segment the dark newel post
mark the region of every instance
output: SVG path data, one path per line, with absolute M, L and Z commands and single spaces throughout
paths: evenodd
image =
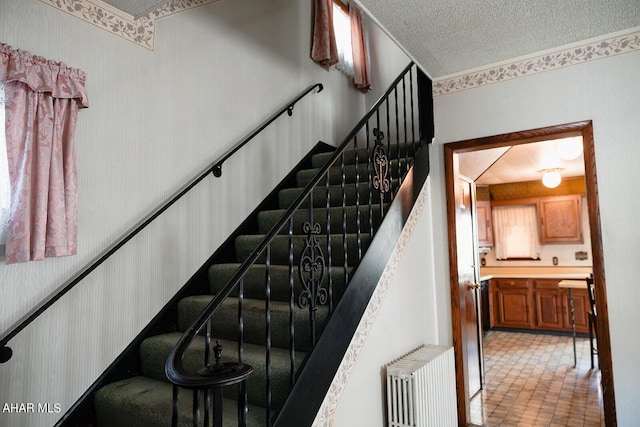
M 433 100 L 432 83 L 431 79 L 418 68 L 417 69 L 418 91 L 418 100 L 420 135 L 420 141 L 421 145 L 431 143 L 435 133 L 434 121 Z

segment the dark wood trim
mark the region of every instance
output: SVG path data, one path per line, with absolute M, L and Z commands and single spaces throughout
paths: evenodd
M 598 316 L 597 320 L 598 340 L 598 364 L 601 371 L 601 383 L 603 396 L 605 425 L 609 427 L 617 425 L 617 415 L 615 403 L 614 380 L 612 365 L 611 342 L 610 337 L 606 283 L 603 260 L 604 260 L 597 180 L 595 153 L 595 147 L 592 122 L 583 131 L 584 157 L 585 161 L 585 175 L 587 191 L 587 200 L 591 241 L 591 248 L 593 256 L 593 270 L 595 291 L 597 296 L 596 305 Z
M 458 282 L 457 243 L 457 237 L 455 215 L 455 177 L 459 172 L 453 169 L 455 165 L 453 159 L 455 151 L 451 144 L 444 145 L 445 169 L 446 203 L 447 210 L 450 284 L 451 296 L 452 334 L 455 358 L 456 386 L 458 420 L 460 426 L 466 426 L 467 422 L 464 369 L 462 334 L 459 287 Z
M 602 238 L 600 220 L 595 155 L 592 120 L 547 127 L 449 143 L 444 145 L 445 177 L 449 239 L 450 277 L 453 343 L 456 356 L 456 372 L 459 425 L 467 426 L 465 399 L 460 315 L 457 269 L 457 253 L 454 196 L 454 179 L 457 171 L 453 171 L 454 163 L 454 154 L 510 145 L 515 145 L 569 136 L 573 134 L 582 135 L 583 139 L 585 166 L 585 175 L 593 260 L 593 271 L 597 295 L 599 363 L 602 376 L 601 382 L 603 395 L 605 424 L 609 427 L 617 425 L 608 314 L 605 276 L 604 274 Z

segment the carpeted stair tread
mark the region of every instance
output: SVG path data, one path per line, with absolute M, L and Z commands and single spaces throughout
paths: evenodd
M 261 264 L 253 264 L 243 278 L 243 298 L 263 299 L 265 295 L 266 266 Z M 276 301 L 290 301 L 290 271 L 289 266 L 279 265 L 271 265 L 269 271 L 271 278 L 271 300 Z M 211 294 L 218 294 L 242 264 L 236 263 L 228 263 L 226 264 L 216 264 L 210 267 L 208 274 Z M 331 271 L 331 281 L 333 295 L 336 300 L 340 299 L 344 291 L 345 271 L 344 267 L 332 266 Z M 295 264 L 291 270 L 294 287 L 294 295 L 298 295 L 303 290 L 303 286 L 299 276 L 299 267 Z M 321 286 L 328 289 L 330 275 L 327 267 L 322 278 Z M 237 287 L 230 295 L 238 296 Z M 350 267 L 347 272 L 351 271 Z
M 175 332 L 150 337 L 144 340 L 140 348 L 140 356 L 143 376 L 166 382 L 164 368 L 169 353 L 182 334 Z M 259 406 L 264 406 L 266 397 L 266 359 L 264 346 L 245 343 L 243 350 L 243 362 L 253 367 L 254 371 L 246 381 L 247 394 L 249 403 Z M 290 382 L 290 353 L 288 349 L 272 348 L 270 353 L 272 380 L 271 384 L 273 403 L 278 405 L 282 404 L 289 390 Z M 203 365 L 204 358 L 205 340 L 203 336 L 197 336 L 192 343 L 183 358 L 183 365 L 189 372 L 197 372 Z M 222 362 L 238 362 L 238 343 L 230 340 L 219 340 L 223 348 L 222 355 Z M 295 369 L 299 368 L 306 355 L 304 352 L 295 352 Z M 238 391 L 235 387 L 228 387 L 224 389 L 225 396 L 235 399 Z M 211 361 L 214 361 L 213 350 L 211 350 Z M 216 340 L 212 339 L 211 348 L 215 345 Z
M 266 329 L 266 316 L 265 301 L 245 298 L 243 304 L 244 342 L 259 345 L 265 345 Z M 212 315 L 212 337 L 233 340 L 238 339 L 238 299 L 234 297 L 228 297 Z M 286 349 L 290 348 L 289 323 L 289 302 L 271 301 L 270 308 L 271 330 L 271 346 Z M 182 331 L 191 324 L 213 297 L 212 295 L 201 295 L 183 298 L 178 304 L 178 327 Z M 294 308 L 295 346 L 296 350 L 307 351 L 311 348 L 311 335 L 308 309 L 301 309 L 296 304 Z M 317 320 L 316 333 L 319 337 L 328 316 L 328 306 L 319 306 L 316 312 Z
M 358 183 L 357 191 L 354 183 L 345 185 L 344 190 L 341 185 L 333 185 L 329 186 L 329 190 L 330 206 L 342 206 L 343 201 L 343 190 L 344 192 L 344 197 L 345 205 L 356 205 L 356 198 L 359 194 L 359 200 L 358 202 L 360 206 L 368 205 L 370 199 L 374 205 L 380 202 L 380 192 L 377 190 L 365 180 Z M 279 195 L 279 206 L 282 210 L 288 208 L 291 204 L 302 192 L 304 188 L 298 187 L 280 190 Z M 313 193 L 313 207 L 320 208 L 326 207 L 327 195 L 327 190 L 325 186 L 319 186 L 314 188 Z M 395 178 L 391 183 L 391 189 L 397 189 L 399 185 L 399 181 Z M 302 207 L 307 207 L 309 202 L 303 202 Z M 384 197 L 388 198 L 388 195 Z
M 402 158 L 406 157 L 410 158 L 413 157 L 414 149 L 415 144 L 411 143 L 401 144 L 391 144 L 391 148 L 384 144 L 384 147 L 388 157 L 394 158 L 398 157 Z M 372 141 L 369 149 L 363 148 L 358 149 L 357 151 L 352 149 L 344 151 L 344 164 L 356 164 L 356 155 L 357 153 L 358 163 L 365 162 L 368 158 L 372 156 L 374 142 Z M 319 153 L 312 156 L 312 164 L 313 168 L 320 168 L 333 156 L 334 152 L 328 152 L 324 153 Z M 340 164 L 341 159 L 338 159 L 336 164 Z M 399 157 L 395 154 L 399 152 Z
M 358 234 L 354 233 L 348 233 L 346 237 L 348 265 L 354 265 L 359 260 L 358 251 L 364 254 L 370 243 L 371 239 L 369 234 L 365 233 L 360 233 L 360 245 L 358 245 Z M 270 245 L 271 249 L 270 258 L 272 264 L 289 265 L 289 237 L 284 235 L 275 236 Z M 235 243 L 235 251 L 238 262 L 242 262 L 248 258 L 264 237 L 264 235 L 243 235 L 236 238 Z M 331 260 L 333 266 L 342 266 L 344 258 L 344 249 L 343 234 L 331 235 Z M 298 264 L 302 250 L 299 248 L 304 248 L 306 236 L 297 235 L 293 236 L 294 256 L 294 265 Z M 325 251 L 327 247 L 327 235 L 315 236 L 321 246 Z M 264 262 L 265 257 L 263 253 L 258 259 L 258 262 Z M 325 252 L 326 261 L 328 267 L 329 257 Z
M 95 407 L 100 427 L 170 427 L 172 418 L 173 386 L 169 383 L 141 376 L 137 376 L 106 385 L 98 390 L 94 400 Z M 185 389 L 180 389 L 180 398 L 178 427 L 193 427 L 192 406 L 193 392 Z M 224 398 L 223 403 L 223 427 L 237 427 L 237 404 L 235 400 Z M 257 406 L 249 405 L 247 425 L 253 427 L 266 426 L 266 421 L 265 409 Z M 202 415 L 204 405 L 200 404 Z
M 354 206 L 349 206 L 344 209 L 344 215 L 342 208 L 336 207 L 329 209 L 329 214 L 331 229 L 331 233 L 336 233 L 340 234 L 344 231 L 343 222 L 343 217 L 346 216 L 346 233 L 356 233 L 358 229 L 357 222 L 358 218 L 357 213 L 359 210 L 360 228 L 361 233 L 369 232 L 370 228 L 369 222 L 370 214 L 375 228 L 381 223 L 381 214 L 379 205 L 374 205 L 371 210 L 366 206 L 362 206 L 358 209 Z M 258 223 L 259 233 L 266 233 L 270 231 L 281 218 L 286 210 L 279 209 L 277 210 L 265 210 L 258 213 Z M 293 215 L 293 230 L 294 234 L 299 234 L 303 230 L 303 226 L 309 219 L 308 209 L 297 209 Z M 327 210 L 322 208 L 317 208 L 313 209 L 313 222 L 320 224 L 321 230 L 321 235 L 326 234 L 327 214 Z M 279 233 L 288 233 L 288 227 L 286 223 Z M 384 212 L 389 208 L 385 205 Z
M 349 184 L 356 182 L 356 177 L 359 177 L 359 182 L 366 182 L 369 176 L 375 176 L 375 170 L 366 163 L 359 164 L 357 168 L 353 165 L 345 165 L 344 169 L 339 165 L 331 167 L 328 172 L 330 185 L 340 185 L 343 180 L 343 172 L 345 183 Z M 302 170 L 296 173 L 296 185 L 299 187 L 305 187 L 317 174 L 321 170 L 318 168 Z M 407 162 L 404 158 L 399 160 L 391 160 L 389 166 L 388 177 L 394 178 L 400 175 L 399 171 L 403 173 L 408 169 Z M 320 185 L 325 185 L 326 180 L 326 176 L 320 180 Z

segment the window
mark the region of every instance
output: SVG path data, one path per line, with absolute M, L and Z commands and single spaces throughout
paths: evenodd
M 351 78 L 355 87 L 363 92 L 371 90 L 371 81 L 369 73 L 369 67 L 362 12 L 352 3 L 348 8 L 339 0 L 314 0 L 314 16 L 313 33 L 311 49 L 311 57 L 314 61 L 327 69 L 337 68 Z
M 351 30 L 351 21 L 348 10 L 340 0 L 335 0 L 333 3 L 333 20 L 336 43 L 338 54 L 338 62 L 335 68 L 350 77 L 353 77 L 354 73 L 354 69 Z
M 494 207 L 492 210 L 495 240 L 496 259 L 500 260 L 511 259 L 539 259 L 540 250 L 538 241 L 536 205 L 523 205 L 521 206 L 510 206 Z
M 10 195 L 10 187 L 8 169 L 8 165 L 5 135 L 5 97 L 4 82 L 0 82 L 0 246 L 5 244 L 7 224 L 9 215 Z

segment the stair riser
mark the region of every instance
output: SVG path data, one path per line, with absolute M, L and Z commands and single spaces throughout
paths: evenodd
M 250 300 L 243 300 L 244 342 L 259 345 L 266 345 L 266 306 L 264 301 Z M 237 340 L 239 335 L 238 322 L 238 306 L 236 298 L 228 298 L 212 316 L 212 336 L 218 339 Z M 290 325 L 288 304 L 272 301 L 270 313 L 271 331 L 271 345 L 277 348 L 290 349 Z M 312 348 L 309 310 L 297 308 L 297 299 L 294 308 L 295 347 L 297 351 L 308 351 Z M 200 313 L 212 297 L 207 296 L 185 298 L 178 304 L 178 328 L 183 331 Z M 319 306 L 316 312 L 316 336 L 320 334 L 328 314 L 328 308 L 324 306 Z
M 346 185 L 343 190 L 342 186 L 329 186 L 329 192 L 330 206 L 335 207 L 342 206 L 343 202 L 343 191 L 344 193 L 344 200 L 345 206 L 356 206 L 356 201 L 359 206 L 368 205 L 370 200 L 372 204 L 378 204 L 380 201 L 380 192 L 366 182 L 357 184 L 357 192 L 355 183 Z M 301 194 L 303 188 L 296 188 L 283 190 L 279 192 L 279 206 L 282 210 L 288 208 L 293 201 Z M 313 189 L 313 207 L 320 208 L 325 208 L 327 200 L 327 192 L 326 187 L 320 186 Z M 398 188 L 399 181 L 394 179 L 391 183 L 391 188 Z M 305 202 L 301 207 L 307 207 L 309 202 Z M 356 199 L 359 194 L 359 200 Z
M 373 205 L 370 213 L 369 207 L 360 207 L 358 216 L 355 207 L 347 207 L 343 213 L 342 209 L 336 208 L 330 209 L 329 216 L 330 229 L 332 234 L 349 233 L 356 233 L 358 229 L 358 221 L 360 233 L 369 233 L 371 229 L 370 222 L 370 217 L 372 219 L 374 230 L 379 226 L 381 215 L 380 205 Z M 264 234 L 271 230 L 280 218 L 281 211 L 263 211 L 258 216 L 259 232 Z M 314 223 L 320 224 L 320 235 L 326 235 L 327 225 L 327 213 L 325 209 L 314 209 L 313 219 Z M 302 209 L 296 211 L 293 215 L 293 230 L 303 230 L 303 225 L 308 222 L 308 211 Z M 280 231 L 280 234 L 288 234 L 288 227 L 285 225 Z M 344 220 L 346 220 L 346 229 L 343 225 Z
M 372 179 L 376 174 L 373 164 L 364 163 L 357 166 L 353 165 L 345 165 L 345 167 L 337 166 L 330 168 L 328 172 L 330 185 L 341 185 L 344 179 L 345 184 L 351 184 L 356 182 L 357 179 L 360 183 L 369 181 L 373 182 Z M 403 159 L 399 160 L 392 160 L 389 165 L 388 171 L 386 177 L 389 179 L 394 179 L 405 173 L 408 169 L 407 162 Z M 304 187 L 309 184 L 319 171 L 319 169 L 310 169 L 301 171 L 296 174 L 296 181 L 297 187 Z M 326 181 L 326 175 L 320 181 L 321 185 L 325 185 Z
M 400 158 L 400 159 L 411 158 L 414 152 L 414 145 L 410 143 L 408 144 L 391 144 L 391 146 L 384 145 L 387 156 L 393 159 Z M 352 165 L 356 163 L 356 154 L 357 156 L 357 163 L 363 163 L 367 159 L 371 157 L 373 152 L 373 141 L 371 141 L 369 149 L 363 148 L 357 150 L 349 150 L 344 152 L 344 161 L 345 165 Z M 328 153 L 320 153 L 312 156 L 312 166 L 315 168 L 321 168 L 333 155 L 332 151 Z M 342 156 L 337 162 L 340 163 L 342 160 Z
M 258 299 L 265 298 L 266 280 L 266 267 L 262 265 L 251 268 L 243 278 L 243 298 Z M 278 266 L 273 266 L 270 270 L 271 290 L 271 299 L 275 301 L 290 301 L 290 293 L 289 269 Z M 321 287 L 329 289 L 330 278 L 334 301 L 338 301 L 344 292 L 345 272 L 344 268 L 335 267 L 330 270 L 327 268 L 322 276 Z M 212 294 L 218 293 L 228 282 L 233 273 L 240 264 L 226 265 L 213 265 L 209 272 Z M 292 273 L 294 297 L 298 295 L 304 289 L 298 272 L 298 268 L 294 267 Z M 238 293 L 236 288 L 230 295 L 236 297 Z M 304 277 L 308 282 L 308 276 Z
M 354 265 L 359 261 L 361 254 L 364 254 L 370 243 L 370 238 L 368 234 L 361 233 L 360 238 L 360 244 L 358 244 L 358 236 L 354 234 L 347 235 L 346 243 L 347 247 L 347 265 Z M 270 246 L 271 248 L 270 258 L 271 264 L 284 265 L 289 265 L 289 238 L 286 236 L 277 236 Z M 242 236 L 237 239 L 236 248 L 236 254 L 238 261 L 243 262 L 249 256 L 260 241 L 263 236 Z M 342 235 L 331 235 L 331 260 L 333 266 L 344 266 L 344 246 L 345 242 Z M 305 247 L 304 237 L 298 236 L 294 236 L 293 241 L 293 262 L 297 267 L 301 255 Z M 325 257 L 325 262 L 328 267 L 329 254 L 326 235 L 316 237 L 316 238 Z M 262 263 L 266 262 L 264 253 L 258 257 L 257 262 Z

